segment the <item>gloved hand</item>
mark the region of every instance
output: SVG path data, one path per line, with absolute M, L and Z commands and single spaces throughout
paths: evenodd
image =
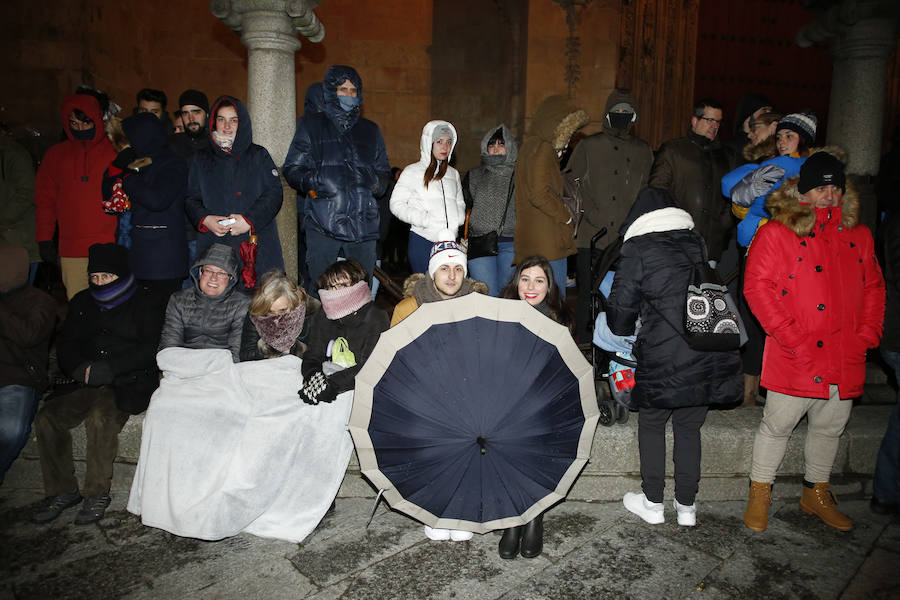
M 785 169 L 778 166 L 770 164 L 759 168 L 748 174 L 732 189 L 731 194 L 732 202 L 738 206 L 745 207 L 751 206 L 756 198 L 768 194 L 771 190 L 773 186 L 785 173 Z
M 44 262 L 52 264 L 58 264 L 59 260 L 56 248 L 52 240 L 38 242 L 40 258 Z
M 128 165 L 137 158 L 135 150 L 132 147 L 128 146 L 118 153 L 117 157 L 112 161 L 112 165 L 119 168 L 120 170 L 124 170 L 128 169 Z
M 322 371 L 316 371 L 307 378 L 298 394 L 303 402 L 308 404 L 315 405 L 321 402 L 332 403 L 336 398 L 337 394 L 333 386 Z
M 87 378 L 86 384 L 92 386 L 111 385 L 114 381 L 114 375 L 112 371 L 111 366 L 108 361 L 101 360 L 91 363 L 90 372 Z

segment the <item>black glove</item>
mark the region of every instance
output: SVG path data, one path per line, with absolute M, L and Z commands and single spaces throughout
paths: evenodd
M 337 394 L 334 387 L 322 371 L 316 371 L 307 378 L 298 394 L 303 402 L 308 404 L 315 405 L 321 402 L 332 403 L 336 398 Z
M 108 361 L 102 360 L 92 363 L 88 378 L 87 385 L 92 386 L 111 385 L 114 381 L 114 375 L 112 371 L 111 366 Z
M 128 169 L 129 164 L 133 162 L 137 158 L 135 150 L 129 146 L 122 150 L 112 162 L 112 165 L 122 170 Z
M 53 241 L 50 240 L 46 241 L 40 241 L 38 242 L 40 258 L 44 262 L 52 264 L 57 264 L 59 263 L 57 251 Z

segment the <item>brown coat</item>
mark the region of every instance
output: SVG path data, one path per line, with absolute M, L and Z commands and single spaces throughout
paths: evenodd
M 730 202 L 721 194 L 721 178 L 732 170 L 727 152 L 719 143 L 690 131 L 687 136 L 666 142 L 659 148 L 649 178 L 648 186 L 668 190 L 674 197 L 678 207 L 688 212 L 694 220 L 696 230 L 704 239 L 707 245 L 709 258 L 718 261 L 721 257 L 728 231 L 733 225 Z
M 564 96 L 550 96 L 541 103 L 534 116 L 519 154 L 515 177 L 516 227 L 514 239 L 515 263 L 530 255 L 541 255 L 551 261 L 564 258 L 576 252 L 572 224 L 566 224 L 571 217 L 562 202 L 563 184 L 556 152 L 565 148 L 573 133 L 589 121 L 588 114 L 574 106 Z

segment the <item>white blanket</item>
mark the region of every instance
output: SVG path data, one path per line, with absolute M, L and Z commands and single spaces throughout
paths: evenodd
M 301 385 L 301 360 L 293 356 L 234 364 L 230 351 L 168 348 L 159 353 L 156 361 L 165 374 L 151 401 L 143 425 L 141 451 L 127 509 L 141 517 L 143 523 L 182 536 L 214 541 L 242 532 L 299 543 L 316 527 L 335 497 L 349 461 L 353 443 L 346 427 L 352 404 L 352 391 L 341 394 L 333 404 L 305 405 L 296 394 Z

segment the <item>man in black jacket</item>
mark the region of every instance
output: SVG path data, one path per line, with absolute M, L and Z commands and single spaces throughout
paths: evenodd
M 75 384 L 47 402 L 36 416 L 35 421 L 47 504 L 31 517 L 35 523 L 45 523 L 56 519 L 64 510 L 77 504 L 84 498 L 83 507 L 76 517 L 75 524 L 93 523 L 102 518 L 111 500 L 109 493 L 113 472 L 113 463 L 118 451 L 118 435 L 130 415 L 144 412 L 159 381 L 155 360 L 156 350 L 162 325 L 163 306 L 158 295 L 138 285 L 130 269 L 127 249 L 113 244 L 94 244 L 89 249 L 89 288 L 73 296 L 57 345 L 58 362 L 63 372 L 75 380 Z M 74 474 L 70 429 L 85 421 L 87 436 L 87 470 L 82 493 Z

